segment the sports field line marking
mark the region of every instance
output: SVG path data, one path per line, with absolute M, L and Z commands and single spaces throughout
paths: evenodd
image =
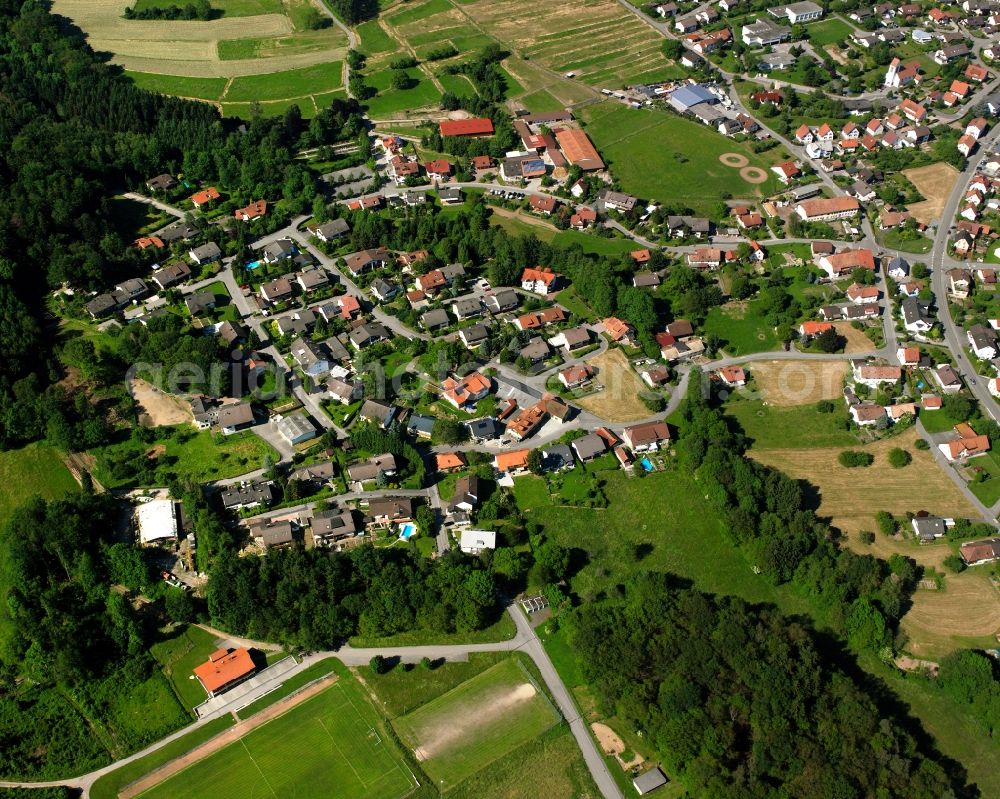
M 270 784 L 266 776 L 255 759 L 249 751 L 243 738 L 240 738 L 239 740 L 248 756 L 255 767 L 258 771 L 274 797 L 274 799 L 278 799 L 278 795 Z
M 382 750 L 393 764 L 393 768 L 376 777 L 376 782 L 393 773 L 393 771 L 398 770 L 404 774 L 409 773 L 410 777 L 413 781 L 413 787 L 414 789 L 420 786 L 420 782 L 407 766 L 404 772 L 404 762 L 396 759 L 392 753 L 391 748 L 387 747 Z M 351 705 L 357 717 L 363 724 L 368 725 L 364 717 L 357 708 L 350 697 L 347 693 L 342 684 L 336 683 L 342 695 Z M 369 725 L 369 729 L 374 730 L 374 728 Z
M 360 776 L 349 759 L 340 747 L 335 738 L 330 732 L 321 718 L 316 719 L 330 739 L 330 740 L 342 758 L 347 764 L 363 787 L 367 789 L 369 784 L 362 778 Z

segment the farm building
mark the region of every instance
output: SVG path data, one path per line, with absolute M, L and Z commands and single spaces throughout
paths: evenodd
M 559 146 L 569 163 L 578 167 L 584 171 L 595 171 L 604 169 L 605 165 L 590 139 L 584 131 L 577 129 L 566 129 L 556 132 L 556 138 Z

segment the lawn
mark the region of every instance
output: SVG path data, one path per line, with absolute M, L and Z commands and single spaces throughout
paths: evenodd
M 472 84 L 466 76 L 462 75 L 441 74 L 437 77 L 445 90 L 457 96 L 473 98 L 477 96 L 477 92 Z
M 947 432 L 952 430 L 955 425 L 968 420 L 952 417 L 944 408 L 937 410 L 924 412 L 920 414 L 920 422 L 926 431 L 931 434 Z M 936 388 L 936 384 L 932 383 L 930 389 Z
M 585 253 L 607 256 L 626 254 L 638 249 L 638 245 L 632 240 L 620 237 L 602 237 L 575 230 L 565 230 L 557 233 L 551 242 L 554 246 L 565 247 L 579 245 Z
M 842 405 L 837 404 L 833 413 L 821 413 L 811 404 L 781 407 L 765 403 L 756 399 L 744 399 L 736 395 L 726 406 L 727 413 L 736 420 L 756 448 L 776 448 L 849 447 L 858 443 L 857 437 L 845 427 L 846 414 Z
M 849 24 L 840 19 L 833 17 L 829 17 L 820 21 L 807 25 L 806 29 L 810 42 L 814 47 L 821 48 L 827 45 L 838 43 L 849 37 L 854 30 Z
M 985 455 L 970 460 L 967 469 L 975 473 L 980 471 L 988 476 L 984 481 L 978 482 L 974 480 L 969 482 L 969 487 L 976 497 L 988 507 L 991 507 L 1000 500 L 1000 456 L 993 449 Z
M 140 795 L 145 799 L 200 799 L 219 796 L 278 797 L 294 796 L 298 799 L 395 799 L 409 792 L 415 784 L 390 736 L 380 728 L 380 719 L 361 688 L 349 676 L 343 676 L 334 685 L 206 758 Z
M 161 666 L 179 700 L 186 709 L 191 710 L 206 699 L 206 693 L 200 682 L 192 677 L 194 667 L 207 661 L 210 654 L 219 648 L 215 636 L 193 625 L 186 625 L 173 630 L 165 639 L 158 642 L 151 647 L 151 653 Z
M 243 102 L 278 100 L 301 97 L 336 90 L 343 86 L 343 65 L 340 60 L 309 67 L 259 75 L 250 75 L 234 78 L 224 98 L 228 102 Z
M 645 199 L 654 199 L 669 205 L 692 208 L 696 213 L 708 213 L 723 196 L 752 197 L 773 193 L 780 187 L 771 172 L 762 184 L 752 184 L 741 178 L 739 169 L 722 164 L 719 159 L 722 154 L 735 153 L 748 158 L 748 165 L 765 170 L 782 158 L 782 148 L 772 149 L 762 156 L 756 155 L 747 144 L 733 141 L 699 123 L 662 111 L 646 109 L 633 109 L 616 102 L 606 101 L 586 108 L 583 112 L 587 132 L 624 190 Z
M 447 793 L 448 799 L 482 799 L 486 797 L 502 797 L 506 799 L 529 799 L 567 797 L 575 799 L 598 799 L 601 795 L 594 784 L 572 733 L 566 725 L 559 725 L 532 739 L 467 779 Z
M 93 451 L 97 459 L 94 475 L 106 487 L 119 488 L 133 483 L 131 470 L 122 467 L 131 466 L 128 462 L 145 456 L 154 462 L 156 485 L 165 485 L 173 479 L 189 479 L 199 482 L 233 477 L 260 468 L 266 456 L 278 461 L 278 453 L 269 445 L 251 432 L 240 433 L 230 436 L 217 436 L 207 432 L 197 432 L 184 428 L 165 440 L 149 446 L 137 443 L 132 440 L 99 448 Z M 116 470 L 115 462 L 123 465 Z
M 174 219 L 174 217 L 164 212 L 160 211 L 150 204 L 140 202 L 119 196 L 112 199 L 111 206 L 113 215 L 112 220 L 116 230 L 122 238 L 129 241 L 158 229 Z
M 502 652 L 471 653 L 467 661 L 446 661 L 429 669 L 418 666 L 403 667 L 399 666 L 383 674 L 377 674 L 367 667 L 362 668 L 365 683 L 375 693 L 388 719 L 395 719 L 441 696 L 458 685 L 480 674 L 498 663 L 511 657 L 510 653 Z
M 728 356 L 745 355 L 751 353 L 775 350 L 779 344 L 775 329 L 754 311 L 754 303 L 752 302 L 730 303 L 726 305 L 713 307 L 705 319 L 704 330 L 706 335 L 717 335 L 721 342 L 721 347 Z
M 560 720 L 559 714 L 538 688 L 518 659 L 510 657 L 408 714 L 397 718 L 392 722 L 402 740 L 413 749 L 424 770 L 439 789 L 446 791 L 551 727 Z
M 0 494 L 0 526 L 5 526 L 15 508 L 23 504 L 35 496 L 50 500 L 59 498 L 77 489 L 78 485 L 72 475 L 66 467 L 58 450 L 43 444 L 35 443 L 19 449 L 0 452 L 0 482 L 5 488 Z
M 570 588 L 585 601 L 607 591 L 612 591 L 638 568 L 654 571 L 667 571 L 693 580 L 701 590 L 740 596 L 751 602 L 773 602 L 792 612 L 802 612 L 805 604 L 789 592 L 776 589 L 765 577 L 755 575 L 741 552 L 733 545 L 714 509 L 700 498 L 704 495 L 690 474 L 671 469 L 641 477 L 629 477 L 619 469 L 602 474 L 603 489 L 611 504 L 605 509 L 557 507 L 540 477 L 526 476 L 515 479 L 514 495 L 527 520 L 541 523 L 545 533 L 561 545 L 572 549 L 579 569 L 570 579 Z
M 534 236 L 540 240 L 551 243 L 555 239 L 557 232 L 555 228 L 545 223 L 533 223 L 520 216 L 507 216 L 495 211 L 489 219 L 491 225 L 501 228 L 511 235 L 520 236 Z
M 505 612 L 495 623 L 481 630 L 464 633 L 443 634 L 424 630 L 403 633 L 393 636 L 380 638 L 356 636 L 348 640 L 351 646 L 358 647 L 384 647 L 434 644 L 469 644 L 494 642 L 513 638 L 517 632 L 513 620 Z
M 927 237 L 919 234 L 909 237 L 904 238 L 898 230 L 890 230 L 880 234 L 881 243 L 888 249 L 896 250 L 908 253 L 919 254 L 924 254 L 930 251 L 933 245 L 933 241 Z

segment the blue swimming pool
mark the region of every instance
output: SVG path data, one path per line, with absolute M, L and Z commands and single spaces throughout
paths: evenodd
M 257 260 L 249 263 L 246 265 L 246 269 L 251 270 L 258 269 L 261 265 L 261 261 Z
M 404 540 L 407 540 L 411 537 L 416 534 L 416 528 L 414 523 L 410 522 L 401 525 L 399 537 Z
M 646 472 L 651 472 L 654 468 L 652 462 L 647 458 L 643 458 L 639 463 Z

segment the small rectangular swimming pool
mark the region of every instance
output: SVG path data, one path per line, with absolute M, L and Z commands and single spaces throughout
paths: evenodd
M 649 459 L 644 457 L 640 462 L 641 467 L 647 472 L 652 472 L 655 468 Z
M 407 540 L 411 537 L 416 534 L 416 529 L 415 524 L 411 522 L 407 522 L 401 526 L 399 537 L 403 540 Z

